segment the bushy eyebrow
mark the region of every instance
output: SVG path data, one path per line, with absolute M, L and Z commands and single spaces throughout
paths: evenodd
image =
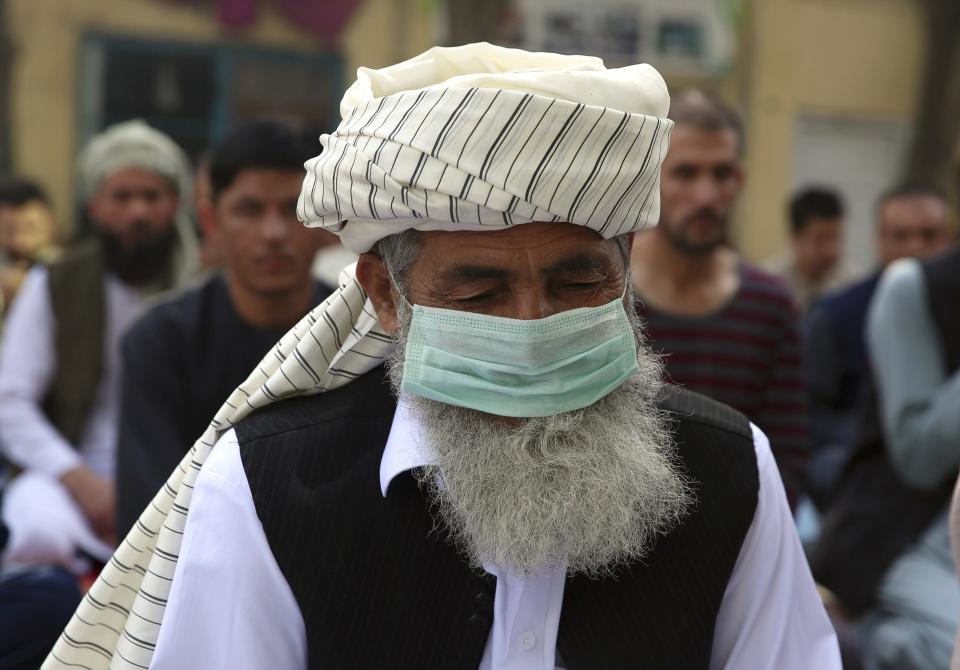
M 504 268 L 488 265 L 481 265 L 465 264 L 463 265 L 457 265 L 447 269 L 441 273 L 441 279 L 453 281 L 471 281 L 489 279 L 508 281 L 516 277 L 515 273 Z
M 492 279 L 502 281 L 509 281 L 516 277 L 516 273 L 508 269 L 493 265 L 469 264 L 461 264 L 449 268 L 441 273 L 441 279 L 451 281 L 471 281 Z M 542 269 L 541 274 L 546 275 L 600 272 L 609 267 L 609 262 L 607 258 L 583 252 L 579 252 L 571 256 L 561 259 Z
M 579 273 L 598 272 L 603 270 L 610 265 L 605 257 L 599 257 L 586 253 L 578 253 L 578 254 L 559 260 L 543 270 L 542 274 L 558 274 L 563 273 L 572 274 Z

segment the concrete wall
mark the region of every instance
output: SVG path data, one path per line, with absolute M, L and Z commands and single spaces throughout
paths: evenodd
M 345 82 L 352 82 L 358 65 L 379 67 L 414 55 L 433 44 L 433 22 L 422 13 L 423 3 L 416 0 L 364 0 L 342 34 L 339 46 L 326 45 L 296 29 L 266 3 L 256 26 L 239 34 L 225 34 L 209 11 L 153 0 L 8 0 L 9 26 L 15 49 L 12 82 L 12 121 L 13 165 L 16 172 L 37 177 L 48 187 L 61 218 L 67 218 L 72 204 L 72 163 L 76 150 L 77 106 L 76 83 L 78 72 L 76 61 L 83 33 L 93 32 L 158 39 L 215 43 L 220 41 L 310 51 L 338 49 L 346 64 Z
M 923 62 L 923 28 L 920 4 L 909 0 L 754 0 L 750 4 L 748 47 L 743 52 L 736 68 L 746 81 L 742 89 L 748 136 L 746 159 L 749 175 L 738 213 L 737 240 L 747 256 L 757 259 L 770 256 L 782 249 L 786 239 L 785 202 L 792 180 L 795 123 L 798 116 L 809 112 L 828 116 L 910 121 L 915 113 L 919 97 Z

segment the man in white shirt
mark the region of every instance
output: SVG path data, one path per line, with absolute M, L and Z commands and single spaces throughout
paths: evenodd
M 301 221 L 335 231 L 360 261 L 341 276 L 341 288 L 285 336 L 225 405 L 140 520 L 90 593 L 103 608 L 82 605 L 44 667 L 259 668 L 840 668 L 836 639 L 813 587 L 766 438 L 741 415 L 703 397 L 665 386 L 630 306 L 629 247 L 632 232 L 656 224 L 659 170 L 670 128 L 666 86 L 649 65 L 608 71 L 597 58 L 530 53 L 480 44 L 432 51 L 383 71 L 362 69 L 340 107 L 344 120 L 308 165 L 298 211 Z M 145 565 L 143 576 L 121 566 Z M 118 618 L 110 602 L 131 612 Z
M 115 547 L 113 480 L 120 370 L 118 363 L 120 337 L 140 312 L 146 295 L 165 289 L 189 273 L 189 238 L 176 223 L 181 197 L 189 188 L 189 163 L 173 140 L 138 120 L 116 125 L 90 140 L 77 160 L 82 192 L 95 234 L 91 241 L 78 245 L 50 267 L 31 270 L 9 315 L 0 352 L 0 445 L 4 457 L 22 471 L 8 486 L 3 502 L 3 519 L 11 531 L 3 561 L 10 564 L 59 564 L 79 573 L 89 569 L 91 558 L 106 562 Z

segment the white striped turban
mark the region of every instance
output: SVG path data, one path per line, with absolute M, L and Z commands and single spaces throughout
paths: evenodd
M 381 70 L 362 69 L 341 103 L 343 121 L 334 133 L 320 137 L 326 151 L 309 162 L 298 210 L 303 222 L 336 232 L 349 250 L 364 253 L 380 238 L 407 230 L 501 230 L 506 226 L 534 221 L 563 221 L 588 226 L 607 238 L 654 225 L 658 217 L 659 168 L 668 145 L 667 90 L 657 71 L 643 65 L 607 71 L 596 58 L 530 53 L 480 44 L 448 49 L 435 48 L 409 61 Z M 379 365 L 393 348 L 393 339 L 380 329 L 372 306 L 350 268 L 340 275 L 340 288 L 287 333 L 228 400 L 135 525 L 91 589 L 45 663 L 44 668 L 144 668 L 150 665 L 170 589 L 197 475 L 221 433 L 256 409 L 286 397 L 324 392 L 343 385 Z
M 665 118 L 670 101 L 662 77 L 648 64 L 608 70 L 598 58 L 535 53 L 480 44 L 453 48 L 435 48 L 411 60 L 379 71 L 362 68 L 340 107 L 343 121 L 334 133 L 320 137 L 326 151 L 306 164 L 308 173 L 299 203 L 300 220 L 338 233 L 344 246 L 357 253 L 367 252 L 376 240 L 412 227 L 419 230 L 485 230 L 534 221 L 560 221 L 589 226 L 607 238 L 655 225 L 659 215 L 659 171 L 672 123 Z

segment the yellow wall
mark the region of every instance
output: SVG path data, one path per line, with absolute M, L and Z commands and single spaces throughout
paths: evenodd
M 749 176 L 738 213 L 736 238 L 747 256 L 757 260 L 779 253 L 785 242 L 784 204 L 791 185 L 795 118 L 804 113 L 908 120 L 913 116 L 920 84 L 923 30 L 918 3 L 912 0 L 746 0 L 747 18 L 738 56 L 731 72 L 713 84 L 744 111 L 748 137 L 746 159 Z M 17 57 L 13 73 L 13 116 L 14 166 L 21 173 L 41 177 L 51 191 L 59 212 L 69 213 L 77 113 L 75 83 L 79 39 L 88 31 L 205 42 L 223 40 L 305 50 L 326 48 L 268 10 L 254 28 L 239 35 L 226 36 L 207 12 L 156 0 L 7 0 Z M 424 15 L 422 0 L 365 0 L 343 33 L 340 47 L 347 69 L 344 80 L 349 83 L 358 64 L 380 67 L 416 54 L 434 43 L 433 19 Z M 695 81 L 670 81 L 671 85 L 699 83 Z
M 82 35 L 87 32 L 202 42 L 228 40 L 232 43 L 251 44 L 298 50 L 327 50 L 327 45 L 296 29 L 265 4 L 255 27 L 238 34 L 227 35 L 219 28 L 210 12 L 155 0 L 8 0 L 8 15 L 15 52 L 12 87 L 12 121 L 13 161 L 16 172 L 39 178 L 47 186 L 62 219 L 71 211 L 72 161 L 76 151 L 77 101 L 75 80 L 79 73 L 76 60 Z M 379 67 L 414 55 L 433 44 L 432 21 L 422 13 L 423 4 L 417 0 L 364 0 L 341 36 L 340 51 L 346 64 L 345 82 L 352 82 L 356 66 L 365 65 Z
M 753 0 L 749 5 L 749 46 L 736 64 L 741 76 L 746 72 L 745 100 L 741 100 L 747 123 L 747 186 L 739 207 L 737 240 L 747 256 L 758 260 L 778 253 L 786 242 L 785 201 L 792 183 L 794 120 L 804 112 L 861 118 L 910 119 L 915 114 L 923 65 L 923 27 L 919 4 L 908 0 Z

